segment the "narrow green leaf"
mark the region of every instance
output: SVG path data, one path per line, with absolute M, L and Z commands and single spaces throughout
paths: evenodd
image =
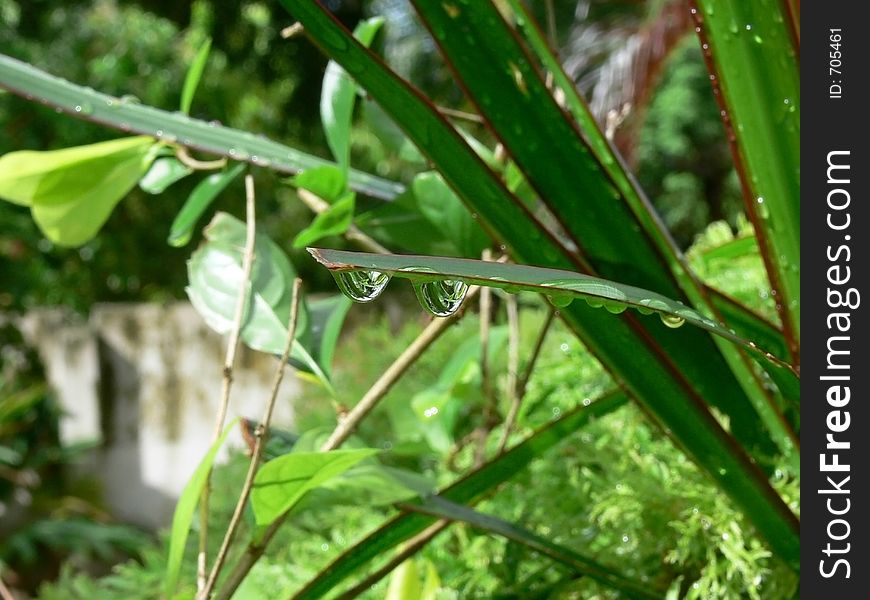
M 291 183 L 297 187 L 305 189 L 311 192 L 331 204 L 344 196 L 347 190 L 347 179 L 344 173 L 340 168 L 333 166 L 324 166 L 306 170 L 296 175 L 291 179 Z
M 592 418 L 600 417 L 624 405 L 629 400 L 623 391 L 614 391 L 585 406 L 581 406 L 546 425 L 524 441 L 440 492 L 440 496 L 459 503 L 473 503 L 484 494 L 513 477 L 524 467 L 586 424 Z M 370 561 L 383 556 L 391 549 L 419 533 L 434 522 L 435 518 L 405 512 L 390 521 L 339 556 L 292 598 L 298 600 L 320 598 Z
M 752 219 L 771 283 L 776 291 L 785 333 L 794 354 L 799 354 L 800 338 L 800 81 L 798 50 L 794 46 L 789 30 L 790 15 L 785 3 L 757 3 L 738 0 L 698 0 L 695 14 L 702 40 L 709 48 L 708 66 L 720 91 L 718 97 L 727 116 L 726 126 L 733 138 L 737 156 L 746 175 L 743 179 L 745 208 Z
M 435 484 L 427 478 L 407 470 L 384 466 L 376 462 L 363 461 L 337 476 L 322 484 L 320 488 L 312 490 L 297 504 L 297 510 L 316 509 L 339 505 L 368 506 L 385 506 L 419 497 L 424 497 L 435 493 Z
M 238 163 L 222 172 L 209 175 L 196 186 L 173 221 L 167 241 L 170 246 L 181 247 L 187 245 L 192 237 L 195 226 L 202 215 L 222 191 L 237 177 L 244 171 L 246 164 Z
M 609 568 L 567 547 L 554 543 L 523 528 L 494 516 L 481 513 L 471 508 L 445 499 L 438 495 L 423 500 L 418 504 L 404 504 L 403 508 L 437 517 L 466 523 L 478 529 L 509 539 L 557 561 L 599 582 L 632 598 L 655 600 L 662 599 L 664 592 L 658 592 L 647 585 L 632 581 Z
M 549 296 L 554 304 L 563 308 L 575 298 L 583 298 L 591 306 L 618 314 L 630 307 L 647 314 L 658 313 L 664 325 L 670 328 L 676 328 L 688 323 L 717 335 L 777 363 L 783 362 L 753 342 L 741 338 L 725 327 L 677 301 L 648 290 L 573 272 L 522 265 L 439 257 L 392 255 L 383 255 L 312 248 L 308 250 L 315 259 L 329 269 L 339 273 L 356 270 L 378 271 L 393 276 L 420 282 L 446 279 L 463 281 L 467 283 L 516 291 L 520 290 L 537 292 Z
M 358 215 L 354 223 L 369 235 L 389 246 L 414 253 L 429 254 L 449 254 L 456 251 L 454 246 L 442 236 L 429 220 L 423 217 L 413 193 L 408 189 L 392 202 L 383 204 Z
M 27 98 L 61 110 L 74 117 L 93 120 L 122 131 L 140 133 L 202 151 L 290 174 L 333 163 L 248 132 L 192 118 L 179 113 L 162 110 L 101 93 L 48 74 L 28 64 L 0 54 L 0 87 Z M 404 191 L 404 185 L 351 169 L 348 179 L 351 187 L 359 192 L 381 199 L 392 199 Z
M 309 348 L 313 358 L 326 374 L 330 374 L 334 354 L 345 318 L 353 302 L 342 294 L 319 298 L 308 302 L 307 310 L 309 324 L 300 340 L 304 347 Z M 298 367 L 306 368 L 299 363 Z
M 0 156 L 0 197 L 20 205 L 30 206 L 33 217 L 43 234 L 53 242 L 63 246 L 79 246 L 93 238 L 109 217 L 115 206 L 135 185 L 154 159 L 157 147 L 152 139 L 143 136 L 127 138 L 53 151 L 19 151 Z
M 354 106 L 357 93 L 356 83 L 349 77 L 342 67 L 331 60 L 326 69 L 321 90 L 320 113 L 328 144 L 336 160 L 343 171 L 348 171 L 350 156 L 350 134 Z M 384 21 L 383 17 L 375 17 L 361 21 L 354 30 L 354 35 L 366 48 L 370 45 Z
M 257 524 L 261 526 L 268 525 L 293 507 L 305 493 L 338 476 L 358 462 L 379 452 L 375 449 L 361 449 L 357 450 L 338 450 L 329 452 L 293 453 L 277 458 L 264 464 L 257 473 L 251 495 L 251 503 Z
M 219 333 L 226 334 L 232 329 L 238 296 L 243 280 L 243 251 L 245 244 L 246 232 L 245 223 L 225 213 L 217 213 L 205 231 L 206 242 L 195 251 L 188 263 L 189 284 L 186 291 L 194 307 L 210 327 Z M 256 239 L 254 260 L 249 288 L 250 292 L 242 321 L 241 340 L 250 348 L 281 356 L 285 345 L 292 301 L 292 283 L 296 273 L 283 251 L 266 236 L 258 233 Z M 302 363 L 328 390 L 332 390 L 328 377 L 311 355 L 296 339 L 291 354 L 293 359 Z M 307 312 L 301 304 L 297 329 L 301 333 L 307 326 Z
M 139 181 L 139 188 L 150 194 L 160 194 L 172 184 L 192 173 L 194 171 L 173 157 L 168 156 L 157 158 L 148 170 Z
M 299 233 L 293 240 L 293 248 L 299 248 L 310 245 L 327 236 L 334 236 L 343 234 L 352 225 L 355 206 L 355 192 L 348 192 L 342 198 L 338 200 L 327 210 L 317 215 L 310 225 Z
M 166 574 L 164 578 L 164 597 L 173 598 L 177 586 L 187 540 L 195 511 L 217 453 L 225 441 L 232 428 L 237 424 L 238 419 L 234 419 L 225 429 L 222 435 L 210 448 L 189 480 L 181 494 L 177 503 L 172 522 Z
M 457 195 L 453 192 L 440 175 L 435 172 L 427 172 L 416 175 L 412 188 L 421 212 L 442 234 L 456 246 L 461 257 L 478 258 L 482 250 L 490 245 L 490 240 Z
M 187 72 L 183 86 L 180 107 L 181 112 L 185 114 L 189 114 L 192 102 L 208 58 L 212 42 L 211 38 L 207 38 L 197 52 Z

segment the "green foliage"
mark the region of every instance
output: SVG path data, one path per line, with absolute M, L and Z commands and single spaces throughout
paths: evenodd
M 244 164 L 239 163 L 226 170 L 207 176 L 198 183 L 173 221 L 167 241 L 169 245 L 178 247 L 187 245 L 193 236 L 195 226 L 204 213 L 223 190 L 244 171 Z

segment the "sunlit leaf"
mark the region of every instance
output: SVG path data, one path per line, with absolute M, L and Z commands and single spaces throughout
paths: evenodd
M 180 109 L 182 113 L 188 114 L 197 88 L 206 64 L 209 54 L 211 46 L 211 38 L 207 38 L 197 52 L 187 72 L 182 90 Z
M 355 192 L 348 192 L 325 211 L 317 215 L 310 225 L 301 231 L 293 240 L 293 247 L 298 248 L 310 245 L 327 236 L 334 236 L 343 234 L 352 225 L 355 205 Z
M 301 498 L 307 492 L 338 476 L 358 462 L 379 452 L 375 449 L 360 449 L 358 450 L 338 450 L 329 452 L 293 453 L 277 458 L 264 464 L 257 474 L 251 496 L 251 501 L 257 525 L 267 525 L 292 508 Z
M 30 207 L 34 219 L 49 240 L 63 246 L 79 246 L 93 238 L 109 217 L 115 206 L 135 185 L 148 168 L 154 158 L 157 147 L 153 139 L 143 136 L 127 138 L 53 151 L 19 151 L 0 156 L 0 197 L 14 203 Z
M 439 231 L 443 237 L 453 242 L 461 256 L 475 258 L 479 257 L 482 250 L 490 245 L 490 240 L 462 202 L 437 172 L 424 172 L 415 177 L 412 188 L 420 211 Z
M 198 503 L 218 451 L 221 447 L 232 429 L 239 419 L 235 419 L 226 428 L 221 436 L 210 448 L 189 480 L 181 494 L 177 503 L 172 522 L 166 572 L 163 587 L 165 597 L 172 598 L 177 586 L 187 540 L 189 532 Z

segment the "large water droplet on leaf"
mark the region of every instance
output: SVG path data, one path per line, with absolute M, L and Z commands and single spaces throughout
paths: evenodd
M 446 317 L 456 312 L 465 296 L 469 286 L 462 281 L 445 279 L 414 284 L 414 290 L 422 306 L 429 312 L 437 317 Z
M 557 308 L 564 308 L 570 305 L 573 300 L 573 296 L 570 294 L 547 294 L 546 296 L 550 303 Z
M 383 291 L 390 280 L 390 276 L 384 273 L 377 271 L 338 271 L 332 274 L 338 286 L 343 293 L 354 301 L 362 303 L 369 302 L 378 297 Z

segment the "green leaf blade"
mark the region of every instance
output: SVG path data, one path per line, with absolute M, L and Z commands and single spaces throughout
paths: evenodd
M 167 240 L 168 244 L 174 247 L 181 247 L 187 245 L 191 239 L 197 222 L 212 203 L 229 184 L 244 171 L 245 167 L 244 163 L 238 163 L 227 170 L 209 175 L 198 184 L 191 193 L 182 208 L 173 220 Z
M 212 39 L 208 37 L 197 52 L 187 72 L 183 86 L 180 105 L 181 112 L 185 114 L 189 114 L 194 96 L 207 62 L 211 47 Z
M 357 450 L 339 450 L 328 452 L 304 452 L 292 453 L 272 460 L 263 465 L 257 473 L 251 495 L 251 502 L 257 524 L 261 526 L 268 525 L 292 508 L 307 492 L 338 476 L 362 460 L 378 453 L 377 449 L 359 449 Z

